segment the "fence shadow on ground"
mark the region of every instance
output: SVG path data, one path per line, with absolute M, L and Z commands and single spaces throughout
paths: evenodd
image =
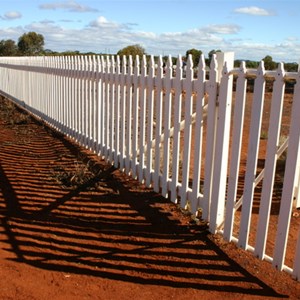
M 14 139 L 11 133 L 17 127 L 10 126 L 0 133 L 0 191 L 0 216 L 7 246 L 5 250 L 13 251 L 16 261 L 29 264 L 38 268 L 99 277 L 134 283 L 193 289 L 278 297 L 282 297 L 262 281 L 252 275 L 230 258 L 210 239 L 205 226 L 195 225 L 179 218 L 177 209 L 166 200 L 149 190 L 141 188 L 137 182 L 126 177 L 112 167 L 108 167 L 93 178 L 83 184 L 71 189 L 63 189 L 49 175 L 49 170 L 59 163 L 66 168 L 72 168 L 76 152 L 81 151 L 62 137 L 58 138 L 46 133 L 45 129 L 33 122 L 34 127 L 29 143 L 22 143 L 17 148 L 15 142 L 20 141 L 20 134 Z

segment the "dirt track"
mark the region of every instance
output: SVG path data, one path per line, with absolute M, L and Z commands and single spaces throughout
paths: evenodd
M 287 274 L 274 270 L 268 262 L 262 262 L 218 237 L 213 237 L 208 233 L 204 224 L 196 224 L 187 216 L 183 215 L 177 207 L 106 164 L 97 157 L 19 111 L 1 98 L 0 106 L 0 299 L 188 299 L 238 299 L 281 298 L 300 299 L 300 285 Z

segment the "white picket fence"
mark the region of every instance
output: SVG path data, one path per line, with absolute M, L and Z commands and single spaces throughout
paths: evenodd
M 247 70 L 243 61 L 239 69 L 233 69 L 233 53 L 218 53 L 207 68 L 202 55 L 195 76 L 191 56 L 187 61 L 184 77 L 182 59 L 179 55 L 175 68 L 170 56 L 165 67 L 161 56 L 156 63 L 152 56 L 149 61 L 129 58 L 94 56 L 50 57 L 0 57 L 0 93 L 14 101 L 52 126 L 98 154 L 131 176 L 139 180 L 194 214 L 198 212 L 204 220 L 209 221 L 209 231 L 222 233 L 227 240 L 236 242 L 240 247 L 253 251 L 258 258 L 270 260 L 276 268 L 290 272 L 295 278 L 300 279 L 300 236 L 295 238 L 294 252 L 295 258 L 290 266 L 285 265 L 285 259 L 293 204 L 300 208 L 299 185 L 299 146 L 300 128 L 297 115 L 300 110 L 300 72 L 286 73 L 281 63 L 276 71 L 266 71 L 262 62 L 257 70 Z M 277 232 L 271 254 L 265 253 L 267 244 L 277 160 L 288 146 L 288 151 L 279 211 L 277 218 Z M 242 196 L 238 196 L 244 126 L 244 113 L 247 102 L 247 76 L 255 76 L 249 139 L 247 159 Z M 267 146 L 264 169 L 258 174 L 257 170 L 266 80 L 267 76 L 274 79 L 269 124 Z M 288 79 L 295 81 L 289 136 L 283 144 L 279 143 L 285 84 Z M 256 222 L 252 223 L 254 195 L 255 188 L 262 183 L 262 190 Z M 254 225 L 256 234 L 254 241 L 248 241 Z M 236 77 L 236 90 L 233 98 L 233 81 Z

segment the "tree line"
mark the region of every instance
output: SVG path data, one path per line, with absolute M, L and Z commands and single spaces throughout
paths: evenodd
M 0 56 L 30 56 L 53 55 L 96 55 L 97 53 L 92 52 L 82 53 L 79 51 L 70 51 L 58 52 L 43 48 L 45 43 L 43 35 L 33 32 L 28 32 L 20 36 L 17 43 L 10 39 L 0 41 Z M 144 48 L 138 44 L 134 45 L 130 45 L 118 51 L 117 55 L 123 56 L 123 55 L 127 56 L 131 55 L 135 58 L 137 54 L 140 57 L 147 54 Z M 184 59 L 191 53 L 194 67 L 198 65 L 200 58 L 203 53 L 201 50 L 195 49 L 194 48 L 186 51 Z M 268 55 L 262 58 L 266 70 L 273 70 L 277 68 L 278 63 L 274 61 L 270 55 Z M 284 63 L 285 70 L 289 72 L 298 71 L 298 63 Z M 258 61 L 245 60 L 246 67 L 256 69 L 260 65 Z M 222 50 L 213 50 L 208 53 L 208 57 L 204 60 L 209 64 L 213 55 Z M 239 67 L 242 60 L 235 60 L 235 67 Z M 175 65 L 177 61 L 177 57 L 172 57 L 172 63 Z M 163 57 L 166 62 L 168 57 Z M 156 62 L 159 57 L 155 57 Z M 107 54 L 99 53 L 106 56 Z

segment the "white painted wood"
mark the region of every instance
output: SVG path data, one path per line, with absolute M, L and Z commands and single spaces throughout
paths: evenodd
M 210 215 L 210 231 L 215 233 L 224 220 L 225 215 L 225 201 L 226 193 L 227 173 L 228 163 L 229 145 L 231 121 L 232 86 L 233 79 L 229 72 L 233 67 L 233 56 L 227 58 L 223 70 L 220 84 L 218 101 L 219 105 L 216 139 L 213 176 L 212 187 Z
M 243 136 L 244 116 L 246 100 L 246 86 L 247 88 L 246 69 L 245 62 L 242 62 L 239 70 L 238 77 L 236 85 L 237 86 L 235 104 L 233 125 L 232 144 L 232 151 L 231 156 L 230 171 L 228 181 L 228 193 L 226 207 L 226 215 L 224 227 L 224 236 L 228 241 L 232 241 L 233 222 L 234 224 L 235 206 L 236 200 L 239 175 L 239 170 L 241 151 Z
M 160 192 L 160 188 L 161 186 L 160 182 L 161 172 L 161 159 L 162 159 L 160 138 L 162 134 L 163 99 L 163 64 L 162 57 L 160 54 L 158 62 L 157 74 L 155 78 L 156 94 L 156 109 L 155 122 L 156 120 L 155 137 L 156 142 L 155 145 L 155 164 L 153 180 L 153 187 L 155 192 Z
M 182 188 L 180 196 L 181 196 L 180 201 L 180 206 L 184 209 L 187 205 L 187 194 L 189 185 L 190 175 L 189 177 L 190 169 L 191 142 L 192 130 L 192 121 L 193 105 L 192 84 L 194 76 L 193 69 L 192 55 L 189 55 L 187 59 L 186 72 L 186 78 L 184 84 L 184 88 L 186 92 L 185 107 L 185 113 L 184 120 L 185 118 L 184 137 L 183 159 L 182 174 L 183 172 L 182 181 Z
M 76 124 L 75 126 L 76 118 L 76 105 L 75 101 L 76 97 L 76 92 L 75 83 L 76 85 L 75 77 L 76 67 L 74 61 L 75 61 L 75 57 L 73 56 L 71 57 L 70 58 L 70 81 L 71 85 L 70 90 L 70 125 L 72 138 L 76 140 Z
M 77 65 L 76 68 L 76 87 L 77 85 L 76 108 L 77 113 L 76 116 L 77 120 L 76 121 L 77 133 L 76 140 L 79 144 L 80 143 L 81 137 L 81 114 L 81 88 L 82 82 L 80 77 L 81 67 L 81 58 L 78 56 L 76 56 L 75 60 Z
M 127 60 L 125 54 L 122 58 L 122 66 L 121 83 L 120 112 L 120 151 L 119 162 L 119 166 L 121 170 L 124 170 L 125 164 L 125 144 L 126 120 L 126 84 L 127 64 Z
M 100 69 L 98 58 L 99 60 L 99 56 L 95 56 L 94 58 L 95 70 L 95 81 L 94 85 L 95 91 L 95 121 L 94 125 L 95 131 L 95 145 L 94 152 L 97 153 L 99 152 L 99 130 L 100 118 L 99 120 L 100 112 L 99 93 L 99 72 L 100 74 L 99 67 Z M 75 90 L 75 94 L 77 94 L 76 92 L 77 88 L 76 79 L 75 80 L 75 87 L 74 85 Z M 77 107 L 76 103 L 75 106 L 75 112 L 77 108 Z M 75 114 L 76 115 L 77 115 L 76 111 Z M 76 100 L 75 103 L 77 102 Z
M 58 57 L 57 60 L 56 64 L 57 74 L 57 89 L 56 93 L 58 101 L 58 104 L 56 108 L 56 118 L 58 126 L 58 130 L 61 131 L 62 131 L 63 127 L 62 118 L 62 113 L 64 109 L 63 106 L 63 102 L 62 97 L 63 99 L 62 92 L 62 84 L 61 69 L 62 65 L 61 64 L 62 58 Z M 28 94 L 30 91 L 29 89 L 26 94 L 27 94 L 27 99 L 30 99 L 30 95 Z M 28 76 L 28 75 L 25 75 L 28 82 L 29 77 Z
M 206 76 L 204 55 L 202 54 L 199 61 L 197 79 L 195 83 L 195 90 L 197 94 L 196 103 L 196 117 L 195 132 L 194 151 L 193 182 L 191 200 L 191 212 L 195 214 L 197 210 L 200 206 L 198 199 L 201 192 L 200 190 L 201 174 L 201 164 L 203 159 L 202 154 L 203 132 L 203 123 L 204 113 L 203 109 L 205 101 L 205 78 Z
M 137 153 L 139 142 L 138 144 L 139 128 L 139 90 L 140 92 L 139 85 L 140 64 L 140 60 L 138 55 L 136 55 L 135 60 L 134 72 L 133 85 L 133 97 L 132 104 L 133 108 L 132 125 L 133 126 L 132 133 L 132 162 L 131 166 L 132 172 L 132 177 L 136 179 L 137 178 L 138 170 L 138 151 Z
M 110 116 L 111 118 L 110 112 L 111 107 L 110 105 L 111 99 L 111 95 L 110 74 L 110 68 L 111 64 L 110 57 L 106 55 L 105 66 L 105 86 L 104 115 L 105 128 L 104 135 L 105 148 L 104 149 L 104 157 L 108 159 L 111 151 L 110 138 L 110 132 L 111 128 L 110 127 Z
M 267 150 L 265 164 L 265 168 L 262 192 L 260 203 L 259 215 L 256 238 L 255 251 L 255 255 L 262 259 L 264 258 L 268 229 L 272 200 L 277 158 L 277 150 L 279 146 L 279 141 L 281 125 L 282 113 L 284 98 L 284 90 L 285 88 L 283 62 L 278 67 L 274 85 L 273 86 L 273 92 L 270 116 L 268 135 Z
M 71 90 L 70 71 L 70 58 L 68 55 L 66 58 L 65 56 L 64 66 L 65 70 L 64 75 L 64 97 L 65 109 L 63 113 L 64 115 L 65 133 L 66 131 L 67 136 L 71 137 L 71 132 L 70 128 L 71 118 L 70 114 L 71 112 Z
M 295 162 L 297 162 L 299 158 L 299 150 L 300 128 L 299 123 L 300 99 L 300 71 L 298 74 L 297 82 L 294 89 L 293 105 L 292 110 L 290 130 L 289 144 L 286 162 L 283 187 L 279 213 L 274 255 L 273 265 L 278 269 L 282 270 L 284 266 L 285 255 L 288 238 L 288 234 L 290 225 L 291 214 L 293 203 L 295 180 L 297 165 Z
M 119 165 L 119 159 L 120 151 L 119 153 L 120 145 L 120 117 L 119 119 L 120 113 L 120 100 L 121 94 L 120 80 L 121 74 L 120 61 L 120 57 L 118 56 L 117 55 L 116 59 L 113 64 L 114 72 L 114 101 L 113 105 L 114 115 L 112 123 L 112 126 L 114 126 L 114 131 L 112 135 L 113 137 L 114 149 L 113 154 L 114 166 L 117 168 Z
M 98 57 L 98 71 L 97 75 L 98 87 L 98 94 L 97 98 L 98 106 L 98 144 L 97 151 L 98 155 L 102 157 L 103 153 L 103 129 L 104 125 L 103 114 L 103 105 L 104 93 L 103 88 L 104 90 L 103 79 L 103 59 L 102 57 Z
M 174 108 L 174 129 L 173 136 L 172 171 L 171 195 L 170 199 L 172 202 L 177 203 L 178 190 L 179 178 L 179 172 L 180 150 L 180 140 L 181 130 L 180 126 L 181 120 L 182 93 L 182 58 L 180 54 L 177 60 L 176 71 L 176 75 L 174 83 L 175 87 Z M 157 141 L 159 141 L 158 138 L 157 136 Z
M 126 106 L 125 113 L 126 111 L 125 122 L 126 137 L 125 140 L 126 140 L 125 145 L 126 146 L 125 151 L 125 171 L 128 175 L 130 171 L 130 164 L 132 153 L 132 119 L 132 83 L 133 65 L 132 56 L 129 56 L 128 65 L 128 69 L 126 79 Z
M 146 178 L 145 182 L 146 186 L 150 187 L 152 183 L 153 161 L 153 148 L 151 144 L 151 142 L 153 138 L 153 129 L 154 107 L 154 81 L 155 69 L 154 58 L 155 57 L 151 56 L 147 81 L 147 115 L 146 119 L 147 133 L 147 144 L 146 167 Z
M 298 165 L 298 162 L 297 165 L 297 169 L 295 179 L 294 196 L 295 202 L 294 200 L 295 204 L 295 207 L 299 208 L 298 202 L 299 204 L 299 194 L 300 196 L 299 184 L 300 180 L 299 175 L 300 175 L 299 173 L 300 169 Z
M 88 86 L 88 75 L 87 77 L 88 71 L 87 72 L 88 64 L 88 57 L 82 57 L 81 64 L 82 62 L 82 71 L 80 75 L 82 83 L 81 88 L 81 134 L 81 140 L 80 142 L 83 146 L 88 148 L 88 132 L 89 126 L 87 117 L 89 113 L 89 105 L 87 102 L 88 96 L 89 98 L 88 91 L 89 91 Z
M 145 182 L 144 181 L 145 157 L 145 152 L 141 150 L 145 147 L 146 126 L 145 122 L 146 118 L 146 106 L 147 108 L 146 99 L 147 101 L 146 93 L 146 89 L 147 69 L 146 56 L 144 55 L 142 59 L 141 69 L 140 84 L 140 96 L 139 100 L 140 112 L 140 123 L 139 128 L 140 126 L 139 137 L 139 165 L 138 178 L 141 183 Z
M 87 145 L 88 149 L 92 150 L 93 138 L 93 122 L 92 124 L 93 118 L 93 76 L 92 78 L 93 73 L 93 69 L 92 60 L 91 56 L 88 56 L 88 76 L 87 74 L 88 81 L 88 98 L 87 100 L 88 104 L 87 117 L 86 115 L 88 129 L 87 131 L 88 141 Z
M 110 108 L 109 121 L 110 132 L 109 135 L 109 140 L 110 148 L 108 160 L 112 163 L 114 162 L 115 155 L 116 151 L 115 146 L 115 133 L 116 129 L 115 126 L 116 116 L 115 112 L 116 104 L 114 104 L 118 101 L 116 97 L 116 86 L 117 82 L 115 74 L 116 74 L 116 69 L 115 60 L 113 56 L 110 59 L 110 80 L 109 78 L 110 84 L 110 91 L 109 104 Z
M 264 75 L 265 71 L 263 61 L 262 61 L 257 72 L 257 76 L 255 80 L 252 108 L 249 143 L 247 155 L 247 162 L 245 178 L 244 195 L 242 210 L 241 221 L 239 235 L 239 246 L 246 249 L 248 245 L 248 240 L 250 227 L 251 215 L 253 203 L 253 198 L 255 183 L 255 178 L 257 166 L 257 162 L 259 146 L 260 134 L 262 118 L 263 105 L 264 101 L 265 81 Z
M 91 151 L 95 152 L 96 150 L 97 143 L 96 134 L 96 126 L 97 120 L 96 122 L 97 107 L 96 100 L 97 94 L 96 87 L 97 89 L 96 78 L 96 71 L 97 67 L 96 64 L 96 60 L 95 56 L 92 56 L 91 59 L 91 78 L 92 94 L 91 98 L 92 96 L 91 102 L 92 100 L 91 115 L 91 141 Z
M 209 221 L 210 211 L 211 191 L 212 187 L 213 165 L 213 161 L 215 145 L 216 134 L 217 102 L 217 95 L 218 85 L 217 70 L 218 66 L 216 60 L 216 55 L 213 55 L 210 66 L 209 79 L 207 85 L 208 101 L 207 124 L 207 134 L 205 150 L 206 155 L 205 158 L 205 170 L 204 191 L 202 209 L 202 215 L 203 219 Z
M 90 74 L 89 78 L 90 84 L 90 102 L 88 120 L 89 118 L 89 129 L 90 127 L 89 136 L 89 149 L 94 152 L 95 142 L 95 68 L 93 56 L 90 56 L 89 60 L 90 68 Z
M 170 159 L 170 139 L 171 117 L 172 100 L 171 87 L 171 81 L 173 77 L 172 74 L 172 63 L 171 56 L 169 56 L 166 66 L 166 71 L 164 85 L 165 89 L 164 106 L 164 118 L 163 122 L 164 126 L 164 130 L 163 130 L 165 138 L 164 137 L 163 152 L 163 162 L 162 183 L 162 195 L 167 198 L 168 194 L 168 183 L 169 179 Z
M 91 56 L 87 56 L 86 65 L 86 85 L 87 89 L 86 94 L 87 92 L 86 107 L 86 113 L 85 117 L 86 121 L 86 148 L 90 150 L 92 150 L 92 138 L 93 140 L 92 133 L 92 125 L 93 105 L 93 98 L 92 87 L 93 89 L 92 80 L 92 60 Z

